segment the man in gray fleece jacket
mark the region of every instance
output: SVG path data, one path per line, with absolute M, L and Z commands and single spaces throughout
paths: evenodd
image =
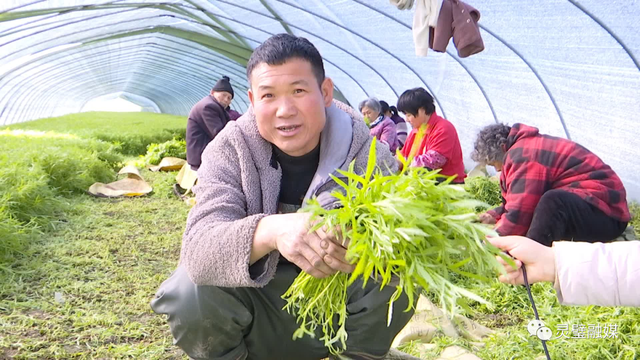
M 297 212 L 307 199 L 317 196 L 321 203 L 332 206 L 330 192 L 336 185 L 328 176 L 337 169 L 346 169 L 353 160 L 357 172 L 364 172 L 372 139 L 367 126 L 350 107 L 333 100 L 333 82 L 324 75 L 323 61 L 317 50 L 308 40 L 281 33 L 270 38 L 255 50 L 247 66 L 247 75 L 251 84 L 249 95 L 252 106 L 241 118 L 228 124 L 204 151 L 198 173 L 199 183 L 194 187 L 197 203 L 188 217 L 178 269 L 161 286 L 151 304 L 155 313 L 166 314 L 176 343 L 193 359 L 322 359 L 329 355 L 320 339 L 321 335 L 292 340 L 293 333 L 298 326 L 295 317 L 282 310 L 285 303 L 281 297 L 301 270 L 317 277 L 326 277 L 338 271 L 351 272 L 353 267 L 344 259 L 346 250 L 329 234 L 320 231 L 309 233 L 309 214 Z M 346 357 L 353 359 L 382 359 L 387 356 L 393 339 L 410 319 L 413 313 L 404 311 L 408 304 L 406 296 L 394 302 L 392 323 L 387 327 L 388 302 L 395 288 L 379 289 L 379 285 L 369 282 L 366 287 L 356 282 L 349 290 L 347 309 L 349 314 L 346 326 L 348 334 Z M 395 171 L 397 164 L 388 148 L 381 144 L 376 149 L 379 167 L 387 171 Z

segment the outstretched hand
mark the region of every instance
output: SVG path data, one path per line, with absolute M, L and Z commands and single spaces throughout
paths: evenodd
M 514 258 L 516 268 L 514 268 L 498 255 L 497 260 L 504 266 L 506 273 L 498 278 L 502 282 L 517 285 L 524 284 L 524 279 L 521 265 L 525 264 L 529 283 L 534 283 L 544 281 L 555 281 L 556 272 L 555 265 L 555 254 L 553 248 L 545 246 L 531 239 L 521 236 L 505 236 L 503 237 L 492 237 L 488 238 L 489 242 L 500 249 L 506 252 Z

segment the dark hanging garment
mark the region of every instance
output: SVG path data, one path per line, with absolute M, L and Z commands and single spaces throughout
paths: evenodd
M 444 0 L 440 11 L 436 28 L 430 28 L 429 46 L 432 50 L 440 52 L 445 52 L 452 36 L 460 58 L 464 58 L 480 52 L 484 50 L 484 46 L 479 27 L 478 22 L 480 18 L 480 12 L 476 9 L 468 4 L 458 0 Z

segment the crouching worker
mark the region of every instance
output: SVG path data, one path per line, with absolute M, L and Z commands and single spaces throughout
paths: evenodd
M 360 173 L 366 168 L 372 138 L 365 123 L 352 117 L 333 102 L 333 82 L 325 76 L 322 57 L 307 39 L 281 33 L 268 39 L 254 51 L 247 66 L 251 107 L 239 120 L 229 123 L 204 151 L 197 184 L 194 188 L 197 202 L 188 217 L 178 268 L 161 286 L 150 305 L 157 314 L 166 314 L 176 344 L 193 359 L 322 359 L 329 355 L 320 338 L 320 328 L 314 340 L 308 336 L 292 341 L 292 335 L 298 327 L 295 317 L 283 310 L 285 302 L 281 297 L 301 270 L 317 277 L 325 277 L 340 271 L 349 272 L 353 269 L 344 258 L 346 249 L 323 231 L 309 233 L 309 215 L 296 212 L 313 193 L 323 200 L 334 185 L 329 175 L 337 169 L 347 169 L 352 160 Z M 382 359 L 387 355 L 394 338 L 410 319 L 412 312 L 404 312 L 409 303 L 405 296 L 395 302 L 392 323 L 387 327 L 388 302 L 395 288 L 390 286 L 380 291 L 379 286 L 370 281 L 365 289 L 357 281 L 350 289 L 347 302 L 348 317 L 346 327 L 348 334 L 346 357 L 353 359 Z M 376 154 L 380 169 L 395 171 L 395 160 L 386 147 L 379 147 Z
M 616 173 L 597 156 L 582 146 L 569 140 L 540 134 L 536 128 L 517 123 L 512 127 L 499 124 L 488 126 L 481 130 L 476 140 L 472 157 L 475 161 L 493 166 L 501 173 L 500 178 L 503 200 L 503 205 L 480 216 L 483 223 L 496 223 L 496 231 L 501 235 L 523 235 L 547 246 L 560 239 L 590 242 L 605 242 L 613 240 L 623 233 L 630 219 L 625 188 Z
M 227 110 L 234 96 L 234 91 L 230 83 L 230 78 L 224 75 L 215 85 L 212 89 L 209 95 L 202 99 L 194 105 L 189 114 L 187 124 L 186 134 L 187 156 L 187 161 L 193 171 L 197 171 L 200 166 L 202 154 L 207 145 L 217 136 L 230 120 L 230 114 Z
M 424 88 L 413 88 L 405 91 L 398 100 L 398 110 L 405 114 L 407 121 L 412 125 L 412 130 L 409 134 L 405 144 L 400 153 L 404 159 L 412 158 L 411 167 L 423 167 L 431 170 L 440 169 L 439 175 L 443 176 L 440 181 L 450 177 L 455 177 L 452 182 L 462 184 L 466 177 L 461 147 L 457 131 L 451 122 L 437 115 L 433 97 Z

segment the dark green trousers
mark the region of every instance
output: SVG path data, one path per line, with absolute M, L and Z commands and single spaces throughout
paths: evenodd
M 226 288 L 211 286 L 197 286 L 189 278 L 185 270 L 179 267 L 161 286 L 150 305 L 155 313 L 168 315 L 168 321 L 176 344 L 194 359 L 209 359 L 232 360 L 238 359 L 263 360 L 316 360 L 328 357 L 328 351 L 319 340 L 319 333 L 314 340 L 308 336 L 292 341 L 293 332 L 298 328 L 295 317 L 282 310 L 286 302 L 281 297 L 298 274 L 298 268 L 293 265 L 281 263 L 273 280 L 263 288 Z M 410 320 L 414 312 L 404 312 L 409 301 L 404 295 L 394 303 L 392 323 L 387 327 L 388 302 L 395 288 L 387 287 L 382 290 L 371 280 L 363 290 L 362 283 L 356 282 L 349 288 L 347 309 L 349 314 L 346 324 L 348 335 L 347 350 L 343 355 L 351 359 L 381 359 L 387 354 L 394 338 Z

